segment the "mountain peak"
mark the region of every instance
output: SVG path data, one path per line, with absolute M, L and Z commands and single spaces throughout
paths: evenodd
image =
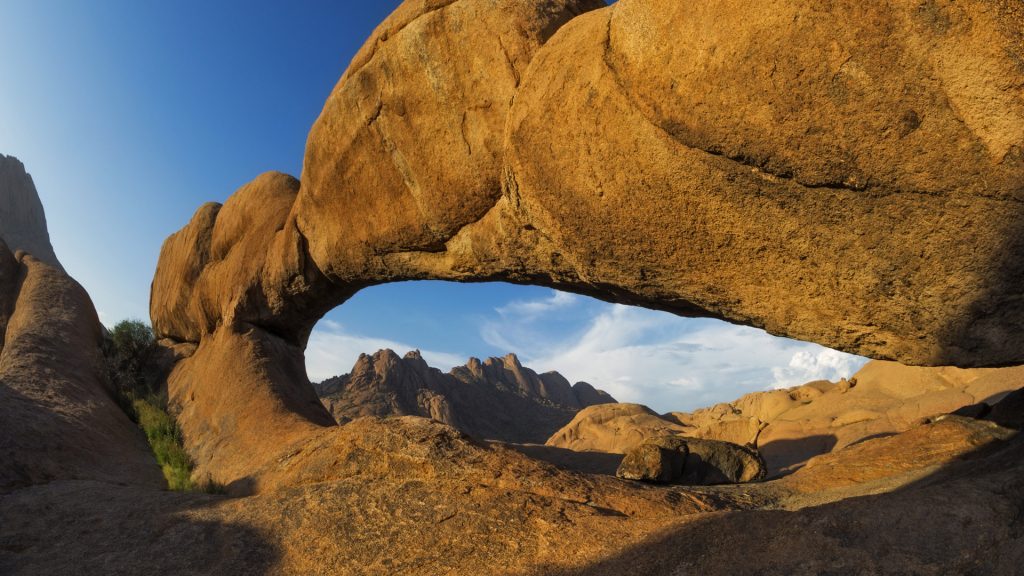
M 476 358 L 469 358 L 466 364 L 445 373 L 429 366 L 419 350 L 410 351 L 400 359 L 392 350 L 383 349 L 370 356 L 362 355 L 349 374 L 328 380 L 315 387 L 323 402 L 340 423 L 362 416 L 384 416 L 415 415 L 431 418 L 453 426 L 477 438 L 519 442 L 542 443 L 556 430 L 567 423 L 579 409 L 598 403 L 614 402 L 610 395 L 596 390 L 588 384 L 579 388 L 582 393 L 578 395 L 567 379 L 557 372 L 548 372 L 541 375 L 522 365 L 515 354 L 489 358 L 483 362 Z
M 33 180 L 20 160 L 14 157 L 0 154 L 0 237 L 12 253 L 23 251 L 44 262 L 63 271 L 63 269 L 54 252 L 49 237 L 44 210 Z

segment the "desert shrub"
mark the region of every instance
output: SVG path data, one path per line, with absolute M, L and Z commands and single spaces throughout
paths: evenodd
M 156 353 L 157 346 L 153 332 L 147 324 L 138 320 L 124 320 L 115 325 L 110 331 L 105 350 L 108 376 L 110 383 L 126 411 L 130 413 L 133 408 L 132 402 L 137 399 L 146 398 L 157 394 L 158 383 L 147 375 L 152 372 L 146 369 Z
M 180 430 L 171 415 L 151 399 L 135 399 L 132 404 L 138 424 L 144 432 L 156 459 L 162 470 L 170 490 L 183 491 L 190 491 L 196 488 L 191 479 L 193 463 L 183 447 Z
M 200 484 L 193 482 L 192 475 L 194 464 L 183 446 L 182 434 L 174 418 L 168 411 L 166 396 L 152 366 L 158 347 L 151 328 L 143 322 L 136 320 L 121 321 L 111 329 L 104 350 L 107 366 L 108 379 L 118 402 L 129 416 L 143 430 L 156 460 L 161 468 L 170 490 L 181 491 L 202 491 L 214 493 L 224 493 L 224 487 L 209 480 Z

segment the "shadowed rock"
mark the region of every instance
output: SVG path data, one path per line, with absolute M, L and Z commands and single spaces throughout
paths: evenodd
M 48 265 L 63 271 L 50 242 L 44 210 L 33 181 L 23 165 L 16 157 L 0 155 L 0 232 L 0 236 L 12 254 L 22 250 Z
M 627 453 L 616 471 L 616 476 L 623 479 L 662 483 L 669 483 L 677 480 L 682 476 L 686 457 L 685 443 L 679 448 L 668 448 L 649 443 L 645 443 L 631 450 Z
M 482 361 L 472 357 L 465 366 L 457 366 L 447 374 L 428 366 L 417 350 L 400 357 L 391 350 L 382 350 L 372 355 L 362 354 L 350 373 L 326 380 L 314 386 L 324 404 L 340 424 L 362 416 L 384 417 L 412 415 L 426 417 L 452 426 L 476 438 L 519 443 L 543 443 L 557 430 L 568 423 L 587 401 L 616 402 L 608 394 L 582 382 L 573 387 L 557 372 L 538 374 L 522 365 L 514 354 Z M 577 397 L 576 390 L 583 391 L 583 398 Z
M 697 439 L 686 439 L 687 454 L 682 476 L 680 480 L 681 484 L 704 485 L 730 483 L 744 483 L 765 479 L 766 471 L 764 461 L 756 451 L 729 442 Z
M 103 331 L 91 300 L 83 288 L 63 271 L 50 248 L 43 209 L 32 183 L 18 160 L 0 155 L 0 492 L 62 480 L 81 479 L 160 487 L 165 483 L 142 434 L 115 403 L 107 386 L 106 369 L 101 350 Z M 14 242 L 20 249 L 12 253 L 6 242 Z M 31 250 L 41 250 L 39 258 Z
M 770 476 L 797 468 L 812 457 L 871 438 L 903 432 L 930 418 L 954 412 L 970 416 L 983 416 L 986 404 L 994 404 L 1007 394 L 1024 386 L 1024 366 L 994 369 L 975 369 L 910 367 L 890 362 L 873 361 L 867 364 L 849 380 L 836 383 L 821 381 L 787 389 L 748 394 L 734 401 L 687 413 L 673 413 L 669 417 L 685 427 L 687 436 L 756 445 L 767 462 Z

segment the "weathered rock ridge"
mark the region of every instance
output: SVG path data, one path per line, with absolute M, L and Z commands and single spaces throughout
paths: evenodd
M 92 302 L 84 289 L 64 272 L 50 247 L 42 205 L 30 178 L 16 159 L 0 155 L 0 493 L 48 482 L 80 479 L 159 487 L 165 483 L 142 434 L 115 403 L 106 387 L 105 366 L 101 350 L 104 335 Z M 8 248 L 7 241 L 14 242 L 18 250 Z M 38 258 L 32 250 L 41 250 Z
M 417 350 L 400 357 L 391 350 L 382 350 L 372 355 L 361 355 L 351 372 L 313 385 L 325 406 L 340 424 L 360 417 L 421 416 L 450 425 L 478 439 L 518 443 L 543 443 L 557 430 L 568 423 L 579 410 L 593 404 L 615 403 L 614 397 L 583 382 L 572 385 L 557 372 L 537 373 L 523 366 L 514 354 L 482 361 L 472 357 L 466 365 L 456 367 L 447 374 L 429 366 Z
M 22 250 L 52 267 L 63 270 L 55 254 L 50 241 L 44 210 L 33 181 L 23 165 L 17 158 L 0 154 L 0 214 L 0 237 L 12 253 Z
M 824 10 L 810 0 L 776 0 L 752 8 L 739 2 L 695 3 L 623 0 L 608 8 L 588 0 L 409 1 L 378 28 L 337 85 L 309 136 L 301 182 L 279 174 L 263 175 L 234 194 L 224 206 L 207 205 L 163 247 L 153 286 L 151 316 L 160 337 L 198 345 L 195 357 L 180 362 L 171 379 L 171 400 L 180 406 L 184 431 L 201 465 L 227 481 L 254 470 L 270 453 L 261 439 L 269 427 L 283 443 L 331 422 L 302 375 L 302 350 L 318 317 L 368 285 L 404 279 L 495 280 L 541 284 L 687 315 L 712 316 L 870 356 L 914 364 L 1003 365 L 1024 361 L 1024 306 L 1019 279 L 1024 276 L 1024 19 L 1019 3 L 1006 0 L 930 1 L 922 4 L 843 0 Z

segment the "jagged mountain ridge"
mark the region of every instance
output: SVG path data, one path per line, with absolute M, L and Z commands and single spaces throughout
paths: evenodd
M 313 385 L 324 404 L 340 424 L 362 416 L 423 416 L 448 424 L 480 439 L 522 443 L 543 443 L 554 432 L 569 422 L 578 411 L 592 405 L 617 402 L 609 394 L 581 381 L 573 385 L 558 372 L 537 373 L 521 364 L 514 354 L 483 360 L 471 357 L 466 365 L 454 367 L 448 374 L 429 366 L 417 350 L 400 357 L 393 350 L 385 349 L 370 355 L 362 354 L 350 373 Z

